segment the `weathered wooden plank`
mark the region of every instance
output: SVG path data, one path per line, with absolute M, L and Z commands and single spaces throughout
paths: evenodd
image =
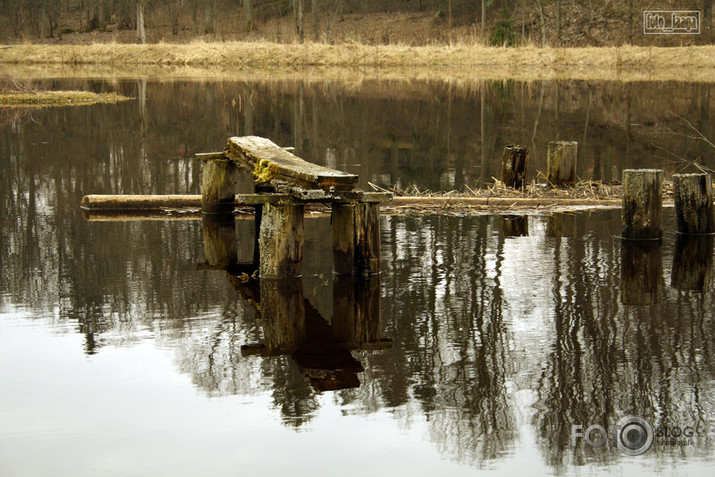
M 323 189 L 344 190 L 353 190 L 359 176 L 310 163 L 300 158 L 269 140 L 265 138 L 255 136 L 229 137 L 225 152 L 226 156 L 239 163 L 247 165 L 253 169 L 253 174 L 255 182 L 265 182 L 277 179 L 284 180 L 295 184 L 315 187 Z

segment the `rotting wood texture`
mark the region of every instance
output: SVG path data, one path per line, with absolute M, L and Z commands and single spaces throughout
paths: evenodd
M 251 169 L 255 182 L 260 183 L 276 180 L 280 180 L 299 185 L 320 188 L 326 190 L 352 190 L 359 179 L 357 175 L 335 170 L 308 162 L 296 156 L 268 139 L 255 136 L 245 136 L 228 138 L 225 155 L 238 163 Z

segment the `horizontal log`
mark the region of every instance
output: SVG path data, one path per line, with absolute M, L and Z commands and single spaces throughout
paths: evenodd
M 81 202 L 81 208 L 87 210 L 159 210 L 169 208 L 200 208 L 202 200 L 201 195 L 85 195 Z
M 190 214 L 198 214 L 190 218 L 198 218 L 200 214 L 201 195 L 154 195 L 146 196 L 124 195 L 88 195 L 83 198 L 81 207 L 87 220 L 118 220 L 169 219 L 186 217 Z M 396 214 L 395 208 L 412 206 L 433 209 L 446 209 L 461 207 L 481 207 L 496 212 L 519 208 L 537 209 L 542 208 L 565 208 L 576 207 L 621 208 L 622 199 L 600 200 L 596 199 L 507 197 L 426 197 L 400 196 L 384 202 L 380 212 L 384 215 Z M 288 201 L 289 197 L 284 194 L 238 194 L 233 205 L 250 207 L 271 202 Z M 314 209 L 306 209 L 306 216 L 325 216 Z M 664 200 L 664 206 L 673 206 L 673 200 Z M 371 202 L 367 192 L 361 202 Z M 375 201 L 386 197 L 375 195 Z M 251 216 L 248 209 L 244 214 L 237 215 Z M 336 204 L 342 202 L 335 199 Z

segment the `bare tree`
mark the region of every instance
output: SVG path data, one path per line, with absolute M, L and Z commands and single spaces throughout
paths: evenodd
M 245 31 L 252 31 L 255 29 L 255 25 L 253 11 L 253 0 L 243 0 L 244 25 Z
M 294 0 L 294 9 L 296 28 L 296 32 L 298 36 L 299 43 L 304 43 L 304 37 L 305 39 L 304 30 L 304 0 Z
M 138 39 L 141 44 L 146 44 L 146 36 L 144 20 L 144 4 L 145 0 L 137 0 L 137 33 Z

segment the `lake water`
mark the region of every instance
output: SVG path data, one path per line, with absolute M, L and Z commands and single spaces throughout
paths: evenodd
M 518 82 L 270 82 L 99 80 L 48 80 L 48 87 L 119 91 L 136 98 L 123 104 L 21 111 L 0 109 L 0 473 L 4 476 L 65 475 L 394 475 L 553 474 L 659 474 L 710 475 L 715 458 L 715 337 L 712 239 L 684 241 L 676 236 L 673 210 L 666 208 L 663 243 L 639 246 L 621 242 L 618 211 L 521 217 L 479 216 L 381 217 L 382 274 L 362 284 L 332 276 L 328 217 L 307 218 L 303 280 L 274 287 L 260 284 L 262 317 L 255 304 L 256 289 L 242 285 L 239 277 L 205 265 L 206 227 L 201 220 L 87 222 L 78 207 L 84 193 L 200 193 L 200 166 L 191 155 L 221 149 L 229 135 L 257 134 L 294 147 L 304 158 L 361 175 L 361 183 L 446 191 L 485 184 L 498 175 L 502 146 L 514 142 L 531 147 L 530 179 L 545 169 L 546 143 L 557 138 L 580 141 L 578 174 L 585 179 L 616 181 L 627 167 L 662 167 L 668 176 L 698 163 L 715 168 L 713 149 L 692 136 L 715 137 L 709 85 L 660 83 Z M 627 416 L 641 417 L 653 428 L 653 442 L 643 455 L 630 456 L 611 445 L 591 446 L 583 435 L 590 426 L 611 427 Z M 242 261 L 252 258 L 253 221 L 237 220 L 238 254 Z M 278 302 L 294 308 L 295 320 L 280 320 L 265 311 Z M 601 436 L 597 428 L 587 436 L 598 445 Z

